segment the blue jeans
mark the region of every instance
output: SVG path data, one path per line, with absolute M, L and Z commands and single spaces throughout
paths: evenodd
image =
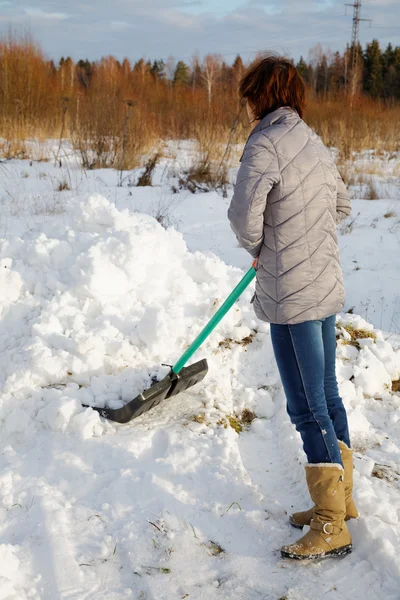
M 302 437 L 303 445 L 309 463 L 337 463 L 342 464 L 338 440 L 350 447 L 349 431 L 346 411 L 339 393 L 336 375 L 336 344 L 335 315 L 324 319 L 291 325 L 271 324 L 271 336 L 274 353 L 287 400 L 287 411 L 292 422 Z

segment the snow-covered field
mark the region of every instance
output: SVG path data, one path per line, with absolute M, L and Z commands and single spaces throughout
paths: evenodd
M 1 448 L 0 487 L 0 600 L 115 600 L 125 598 L 137 600 L 269 600 L 400 599 L 400 394 L 392 382 L 400 379 L 400 187 L 397 173 L 400 158 L 359 156 L 354 167 L 364 168 L 386 200 L 353 200 L 353 216 L 341 227 L 340 240 L 350 314 L 338 317 L 338 368 L 341 390 L 349 414 L 355 457 L 355 498 L 362 516 L 350 524 L 355 548 L 348 558 L 304 565 L 280 560 L 280 545 L 295 540 L 297 533 L 288 526 L 287 513 L 309 506 L 303 472 L 304 458 L 299 438 L 286 416 L 282 391 L 272 353 L 268 326 L 254 319 L 248 290 L 197 354 L 208 359 L 210 371 L 204 382 L 123 427 L 105 421 L 81 403 L 118 407 L 146 388 L 152 376 L 168 372 L 161 364 L 175 361 L 238 281 L 251 260 L 238 246 L 225 217 L 229 201 L 214 192 L 204 194 L 172 193 L 169 165 L 180 171 L 194 150 L 187 144 L 168 146 L 169 154 L 158 167 L 152 188 L 134 187 L 138 172 L 124 173 L 122 187 L 118 187 L 119 174 L 109 170 L 82 172 L 77 157 L 69 150 L 59 167 L 50 162 L 7 161 L 1 167 L 0 206 L 0 426 Z M 349 345 L 353 329 L 372 335 Z M 240 421 L 245 409 L 258 416 L 249 425 Z M 371 174 L 371 164 L 379 160 L 379 173 Z M 71 190 L 57 191 L 65 183 Z

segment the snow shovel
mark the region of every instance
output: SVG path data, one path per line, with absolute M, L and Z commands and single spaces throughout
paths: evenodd
M 252 266 L 197 337 L 172 368 L 168 375 L 160 381 L 156 382 L 148 389 L 124 406 L 118 409 L 91 407 L 100 413 L 102 417 L 120 423 L 126 423 L 151 409 L 159 404 L 164 400 L 176 395 L 181 392 L 185 391 L 203 380 L 209 370 L 206 358 L 185 368 L 186 364 L 215 328 L 255 277 L 257 259 Z

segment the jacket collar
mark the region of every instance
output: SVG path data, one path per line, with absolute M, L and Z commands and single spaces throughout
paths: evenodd
M 282 107 L 268 114 L 254 127 L 249 136 L 249 138 L 254 134 L 259 132 L 268 127 L 277 123 L 283 122 L 292 119 L 298 119 L 300 118 L 296 110 L 295 110 L 290 107 Z

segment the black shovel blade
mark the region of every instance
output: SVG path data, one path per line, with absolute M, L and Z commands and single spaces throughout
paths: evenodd
M 168 398 L 176 395 L 183 391 L 185 391 L 203 380 L 208 372 L 208 364 L 206 359 L 204 359 L 182 369 L 178 375 L 173 374 L 173 384 L 168 394 Z
M 182 369 L 178 375 L 171 371 L 165 378 L 157 382 L 126 405 L 118 409 L 91 407 L 106 419 L 120 423 L 126 423 L 135 418 L 147 412 L 159 404 L 165 399 L 173 396 L 192 387 L 204 379 L 208 371 L 208 365 L 205 359 Z

